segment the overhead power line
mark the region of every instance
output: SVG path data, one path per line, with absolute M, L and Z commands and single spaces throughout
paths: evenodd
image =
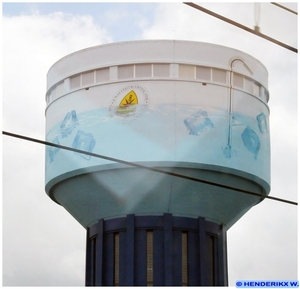
M 277 40 L 259 32 L 258 29 L 254 30 L 250 28 L 232 20 L 223 16 L 198 5 L 191 2 L 183 2 L 183 3 L 196 9 L 206 13 L 221 20 L 233 25 L 246 31 L 263 38 L 280 46 L 292 51 L 296 53 L 298 52 L 297 48 L 295 48 Z
M 299 203 L 271 196 L 267 196 L 246 190 L 225 185 L 218 183 L 216 183 L 209 181 L 188 176 L 168 171 L 166 171 L 156 168 L 150 167 L 135 163 L 123 160 L 102 155 L 98 154 L 61 145 L 25 136 L 4 131 L 2 131 L 3 134 L 8 136 L 17 138 L 33 142 L 66 150 L 88 155 L 94 157 L 103 159 L 131 166 L 146 170 L 152 171 L 163 174 L 185 179 L 210 185 L 220 187 L 226 189 L 233 190 L 238 192 L 257 196 L 263 199 L 269 199 L 294 205 L 298 205 Z
M 281 8 L 285 10 L 294 14 L 298 15 L 299 14 L 295 11 L 291 9 L 287 8 L 287 7 L 274 2 L 272 2 L 270 3 Z

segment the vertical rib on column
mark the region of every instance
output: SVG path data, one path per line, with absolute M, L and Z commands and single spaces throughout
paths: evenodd
M 164 214 L 164 277 L 165 283 L 164 281 L 164 286 L 172 286 L 173 277 L 172 274 L 172 215 L 170 214 Z
M 93 267 L 93 246 L 89 236 L 90 232 L 89 228 L 87 231 L 86 244 L 86 267 L 85 282 L 86 286 L 93 286 L 93 276 L 94 272 Z
M 126 285 L 131 286 L 134 284 L 134 259 L 135 261 L 134 254 L 134 244 L 135 246 L 134 237 L 134 233 L 135 227 L 134 220 L 135 216 L 131 214 L 127 216 L 127 225 L 126 240 L 127 244 L 126 245 Z
M 211 236 L 207 236 L 211 245 L 211 250 L 210 248 L 211 253 L 211 257 L 212 263 L 211 261 L 212 271 L 210 274 L 211 274 L 213 281 L 212 285 L 216 286 L 220 284 L 219 281 L 219 265 L 218 254 L 219 256 L 218 247 L 218 237 L 213 236 L 209 235 Z
M 199 242 L 199 238 L 198 229 L 197 232 L 189 232 L 188 237 L 188 285 L 191 286 L 199 286 L 200 282 L 199 263 L 200 263 Z
M 95 264 L 95 284 L 96 286 L 100 286 L 103 285 L 103 280 L 102 276 L 103 272 L 103 229 L 104 224 L 103 223 L 103 219 L 100 219 L 98 222 L 97 226 L 98 236 L 97 234 L 96 245 Z
M 103 253 L 104 253 L 103 262 L 104 260 L 103 269 L 103 282 L 105 286 L 113 286 L 114 284 L 114 234 L 112 233 L 107 233 L 104 239 L 104 247 L 105 249 Z
M 172 285 L 175 286 L 182 286 L 182 231 L 180 230 L 174 230 L 172 233 L 172 243 L 173 243 L 171 247 L 173 252 L 172 258 L 173 270 L 173 280 Z
M 147 284 L 147 250 L 146 245 L 147 247 L 147 241 L 146 230 L 142 229 L 135 231 L 135 257 L 134 255 L 135 264 L 134 281 L 135 279 L 134 285 L 137 286 L 146 286 Z
M 200 264 L 199 268 L 200 280 L 200 284 L 203 286 L 207 286 L 211 285 L 209 281 L 209 271 L 207 266 L 208 262 L 208 254 L 207 250 L 206 237 L 205 220 L 203 217 L 199 217 L 198 220 L 198 224 L 199 244 L 199 258 Z
M 127 241 L 126 243 L 127 237 L 127 232 L 125 231 L 120 231 L 119 234 L 119 284 L 116 286 L 126 286 L 127 284 L 127 274 L 126 270 L 127 266 Z
M 218 277 L 219 284 L 217 285 L 228 286 L 228 280 L 227 271 L 228 273 L 227 264 L 227 236 L 226 231 L 224 228 L 224 226 L 223 225 L 219 233 L 218 248 L 219 257 L 218 258 L 219 262 L 218 267 L 219 276 Z M 225 271 L 224 269 L 225 267 Z
M 156 286 L 161 286 L 165 285 L 164 282 L 164 253 L 164 234 L 163 230 L 154 230 L 153 233 L 153 285 Z

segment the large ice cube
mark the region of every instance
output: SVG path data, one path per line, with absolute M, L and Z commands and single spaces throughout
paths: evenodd
M 96 142 L 92 134 L 90 133 L 86 133 L 80 130 L 78 130 L 73 142 L 72 145 L 73 148 L 89 152 L 92 152 Z M 80 156 L 88 160 L 90 159 L 90 155 L 89 155 L 78 153 Z
M 59 148 L 51 146 L 49 146 L 48 149 L 48 153 L 50 161 L 50 163 L 54 161 L 55 156 L 59 150 Z M 60 145 L 60 143 L 57 135 L 53 140 L 52 143 L 54 143 Z
M 62 138 L 68 137 L 68 135 L 70 135 L 75 127 L 78 125 L 78 121 L 77 117 L 76 112 L 77 111 L 73 110 L 72 111 L 67 113 L 65 117 L 60 126 L 61 132 L 61 133 Z
M 259 129 L 261 133 L 267 133 L 268 131 L 268 129 L 266 117 L 264 113 L 259 114 L 256 118 L 258 123 L 258 125 Z
M 214 127 L 214 126 L 208 115 L 206 111 L 199 110 L 188 118 L 184 119 L 184 123 L 188 130 L 190 135 L 199 135 L 199 133 L 203 131 L 209 127 Z
M 254 158 L 257 159 L 257 157 L 260 147 L 260 142 L 259 138 L 255 132 L 248 126 L 245 129 L 241 135 L 244 145 L 250 152 L 254 154 Z

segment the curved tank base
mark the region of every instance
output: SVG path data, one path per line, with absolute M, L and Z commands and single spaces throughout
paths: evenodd
M 161 215 L 168 213 L 178 216 L 197 218 L 200 216 L 211 222 L 222 224 L 228 229 L 253 206 L 261 201 L 269 191 L 268 185 L 262 180 L 239 171 L 224 172 L 224 168 L 196 168 L 159 166 L 159 169 L 238 188 L 261 194 L 262 197 L 247 194 L 203 183 L 146 170 L 131 167 L 123 168 L 118 165 L 113 165 L 109 168 L 106 166 L 95 171 L 85 173 L 77 171 L 64 176 L 62 180 L 57 179 L 47 185 L 47 191 L 51 198 L 65 208 L 85 229 L 96 223 L 100 219 L 108 219 L 125 216 L 129 214 L 142 215 Z

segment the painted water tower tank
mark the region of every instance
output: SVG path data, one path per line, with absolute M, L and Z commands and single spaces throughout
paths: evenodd
M 270 190 L 270 155 L 268 75 L 266 69 L 258 60 L 243 52 L 222 46 L 198 42 L 163 40 L 144 40 L 109 44 L 88 48 L 66 56 L 52 66 L 47 74 L 46 140 L 55 144 L 76 149 L 76 152 L 49 145 L 46 150 L 46 193 L 56 202 L 64 207 L 87 231 L 86 264 L 86 285 L 127 285 L 132 286 L 161 285 L 222 286 L 227 285 L 227 260 L 226 231 L 253 206 L 263 200 Z M 256 195 L 243 193 L 239 190 L 250 191 Z
M 268 92 L 268 75 L 266 69 L 258 60 L 243 52 L 222 46 L 199 42 L 164 40 L 144 40 L 118 43 L 96 46 L 70 54 L 56 62 L 50 69 L 47 76 L 46 141 L 158 169 L 259 193 L 262 197 L 244 194 L 236 191 L 138 168 L 113 161 L 52 147 L 46 149 L 46 192 L 56 202 L 64 207 L 85 229 L 97 223 L 99 219 L 110 219 L 129 215 L 161 215 L 168 213 L 177 216 L 196 218 L 200 216 L 211 222 L 224 225 L 227 229 L 254 205 L 260 202 L 270 189 L 270 156 Z

